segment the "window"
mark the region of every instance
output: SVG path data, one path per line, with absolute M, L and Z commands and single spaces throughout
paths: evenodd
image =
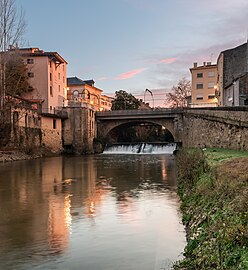
M 50 68 L 52 68 L 52 61 L 50 61 Z
M 77 103 L 79 95 L 79 91 L 75 90 L 74 92 L 73 90 L 73 95 L 74 101 L 76 101 Z
M 208 77 L 215 77 L 215 72 L 213 71 L 209 71 L 208 73 Z
M 50 73 L 50 81 L 52 81 L 52 73 Z
M 197 73 L 197 78 L 202 78 L 203 77 L 203 73 Z
M 197 85 L 196 83 L 196 88 L 199 89 L 203 89 L 203 83 L 198 83 Z
M 34 59 L 27 59 L 27 64 L 33 64 L 34 63 Z
M 51 85 L 50 88 L 50 96 L 53 96 L 53 90 Z
M 33 78 L 34 77 L 34 73 L 32 72 L 28 72 L 28 77 Z
M 208 99 L 214 99 L 215 97 L 215 95 L 214 94 L 210 94 L 209 96 L 208 94 Z
M 53 129 L 56 129 L 56 119 L 53 119 Z
M 58 87 L 60 93 L 60 84 Z
M 208 86 L 209 89 L 214 88 L 215 83 L 214 82 L 210 82 L 209 81 Z
M 203 95 L 201 94 L 197 94 L 196 96 L 196 100 L 203 100 Z
M 58 73 L 58 78 L 60 81 L 60 73 Z

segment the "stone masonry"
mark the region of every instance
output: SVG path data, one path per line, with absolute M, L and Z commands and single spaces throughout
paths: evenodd
M 183 147 L 201 147 L 220 148 L 224 148 L 240 150 L 248 150 L 248 108 L 238 108 L 238 111 L 235 107 L 231 110 L 229 107 L 228 110 L 222 109 L 216 109 L 218 108 L 212 110 L 208 109 L 189 109 L 185 110 L 184 114 L 183 123 Z

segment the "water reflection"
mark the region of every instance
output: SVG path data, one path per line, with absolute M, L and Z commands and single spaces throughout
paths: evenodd
M 100 155 L 83 157 L 61 157 L 4 164 L 0 164 L 0 257 L 0 269 L 84 269 L 88 270 L 105 269 L 159 269 L 163 267 L 169 267 L 167 262 L 177 259 L 184 246 L 184 234 L 178 213 L 178 201 L 174 191 L 175 183 L 174 160 L 163 155 L 159 156 L 140 155 L 124 156 Z M 171 251 L 171 244 L 176 246 Z

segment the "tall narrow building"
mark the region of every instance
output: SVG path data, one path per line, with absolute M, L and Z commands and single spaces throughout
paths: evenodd
M 217 105 L 217 99 L 215 93 L 217 81 L 217 65 L 215 64 L 211 64 L 211 62 L 204 62 L 202 66 L 198 66 L 197 63 L 194 63 L 193 68 L 190 68 L 192 85 L 192 91 L 191 102 L 190 107 L 216 107 Z

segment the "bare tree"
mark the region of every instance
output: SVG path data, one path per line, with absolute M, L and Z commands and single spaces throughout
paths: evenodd
M 22 11 L 19 14 L 17 13 L 16 2 L 15 0 L 0 0 L 0 55 L 1 53 L 0 60 L 1 67 L 0 80 L 1 84 L 0 85 L 0 109 L 4 109 L 4 105 L 6 92 L 6 74 L 7 54 L 7 50 L 12 46 L 17 46 L 23 35 L 25 29 L 25 25 L 24 14 Z
M 169 103 L 169 106 L 175 108 L 182 107 L 186 107 L 187 105 L 187 99 L 190 95 L 191 97 L 191 82 L 185 78 L 182 78 L 178 83 L 176 86 L 173 86 L 170 93 L 166 94 L 166 98 L 165 103 L 167 106 Z

